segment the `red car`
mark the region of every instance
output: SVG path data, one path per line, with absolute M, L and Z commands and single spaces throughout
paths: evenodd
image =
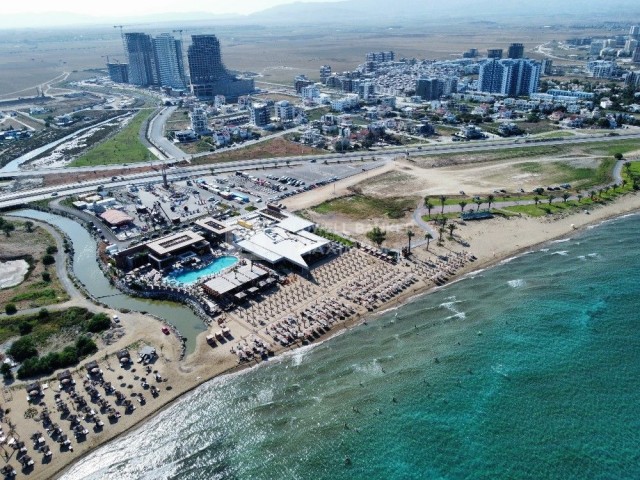
M 170 333 L 170 329 L 168 327 L 164 326 L 162 327 L 162 331 L 165 335 L 169 335 Z

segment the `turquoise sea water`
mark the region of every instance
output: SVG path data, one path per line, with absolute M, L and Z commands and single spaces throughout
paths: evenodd
M 640 479 L 640 301 L 638 239 L 640 216 L 632 216 L 603 224 L 562 242 L 554 242 L 491 269 L 476 274 L 319 345 L 303 349 L 243 373 L 215 379 L 191 393 L 134 432 L 97 450 L 69 471 L 63 478 L 184 479 Z
M 227 268 L 237 263 L 238 262 L 238 258 L 234 256 L 223 256 L 217 258 L 203 268 L 194 270 L 185 270 L 178 272 L 180 273 L 173 272 L 168 275 L 168 278 L 173 279 L 182 284 L 188 285 L 196 282 L 201 278 L 210 275 L 218 273 Z

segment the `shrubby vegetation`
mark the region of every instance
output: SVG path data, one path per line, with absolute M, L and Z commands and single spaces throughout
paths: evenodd
M 111 323 L 109 317 L 103 313 L 94 314 L 83 308 L 75 307 L 62 311 L 55 311 L 51 312 L 43 308 L 35 315 L 6 318 L 0 319 L 0 342 L 17 335 L 22 336 L 14 342 L 7 352 L 13 359 L 22 364 L 18 371 L 18 378 L 26 378 L 39 375 L 52 373 L 56 369 L 69 367 L 77 364 L 79 360 L 97 351 L 97 347 L 91 338 L 83 333 L 97 333 L 108 329 Z M 76 342 L 59 351 L 50 353 L 41 357 L 38 348 L 42 345 L 46 345 L 49 338 L 66 330 L 80 335 Z

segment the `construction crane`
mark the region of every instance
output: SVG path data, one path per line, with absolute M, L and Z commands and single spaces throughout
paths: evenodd
M 124 50 L 126 56 L 126 47 L 124 33 L 123 31 L 124 25 L 114 25 L 113 28 L 116 28 L 120 30 L 120 34 Z

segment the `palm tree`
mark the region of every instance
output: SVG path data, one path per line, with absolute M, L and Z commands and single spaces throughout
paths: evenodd
M 540 201 L 540 198 L 538 196 L 534 196 L 533 198 L 535 206 L 536 205 L 537 206 Z
M 488 206 L 488 210 L 492 209 L 491 208 L 491 205 L 495 199 L 495 196 L 493 194 L 489 194 L 487 198 Z
M 429 249 L 429 244 L 432 239 L 433 239 L 433 235 L 429 232 L 425 234 L 425 238 L 427 242 L 426 250 L 428 251 Z
M 593 189 L 590 193 L 590 198 L 593 202 L 594 201 L 597 195 L 597 192 L 594 190 Z
M 551 204 L 555 198 L 555 196 L 553 195 L 548 195 L 548 197 L 547 197 L 549 205 L 551 205 Z
M 408 253 L 412 252 L 411 251 L 411 240 L 413 236 L 415 236 L 414 232 L 413 231 L 409 229 L 406 234 L 408 238 Z
M 582 194 L 578 194 L 577 196 L 579 204 L 580 202 L 581 204 L 582 198 L 583 200 L 583 196 Z
M 563 203 L 566 203 L 568 199 L 569 199 L 571 195 L 567 192 L 562 193 Z
M 612 189 L 615 194 L 616 189 L 620 186 L 616 183 L 615 182 L 612 186 Z
M 32 232 L 32 231 L 34 224 L 32 221 L 26 221 L 24 225 L 27 232 Z
M 438 243 L 442 244 L 442 242 L 443 234 L 444 234 L 446 230 L 445 227 L 440 227 L 439 230 L 439 236 Z
M 466 208 L 467 202 L 463 200 L 464 201 L 460 201 L 459 203 L 460 209 L 461 207 L 461 212 L 465 212 L 464 211 L 465 206 Z
M 441 205 L 442 207 L 441 211 L 442 215 L 444 213 L 444 209 L 445 203 L 447 199 L 447 197 L 443 195 L 441 195 L 440 198 Z
M 453 223 L 452 223 L 448 225 L 449 233 L 449 237 L 452 238 L 453 238 L 453 231 L 458 227 Z
M 480 207 L 482 204 L 483 203 L 481 199 L 477 198 L 479 199 L 475 199 L 474 202 L 475 203 L 477 204 L 477 210 L 475 211 L 479 211 Z
M 425 197 L 425 201 L 424 203 L 426 210 L 427 208 L 429 218 L 431 218 L 431 211 L 434 205 L 429 201 L 429 197 Z

